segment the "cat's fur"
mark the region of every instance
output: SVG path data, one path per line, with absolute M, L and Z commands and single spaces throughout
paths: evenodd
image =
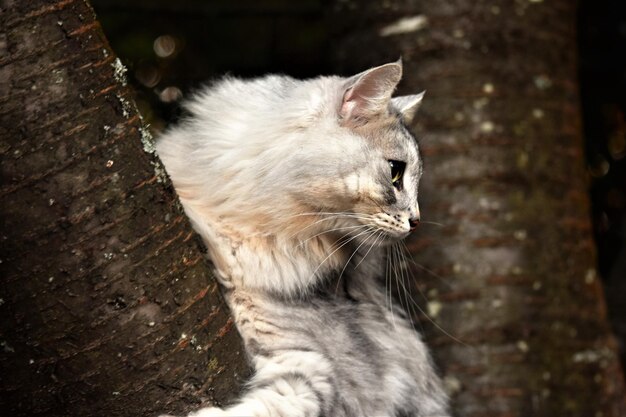
M 418 218 L 417 191 L 422 167 L 416 140 L 406 128 L 423 95 L 390 98 L 402 75 L 401 61 L 377 67 L 350 78 L 323 77 L 302 81 L 283 76 L 270 76 L 249 80 L 226 78 L 197 94 L 186 106 L 192 116 L 160 137 L 157 148 L 192 224 L 205 241 L 255 373 L 244 396 L 227 409 L 203 408 L 192 416 L 316 417 L 447 416 L 447 400 L 424 345 L 401 310 L 390 306 L 385 291 L 385 250 L 389 243 L 405 237 Z M 401 187 L 393 186 L 389 160 L 406 162 Z

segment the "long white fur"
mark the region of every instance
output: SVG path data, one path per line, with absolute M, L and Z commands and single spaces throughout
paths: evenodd
M 227 300 L 249 351 L 271 347 L 272 354 L 249 353 L 256 372 L 249 392 L 229 409 L 204 408 L 189 416 L 321 417 L 325 403 L 332 400 L 344 382 L 336 380 L 337 364 L 315 349 L 315 338 L 304 337 L 306 349 L 300 349 L 295 334 L 303 329 L 324 329 L 325 322 L 337 318 L 333 310 L 310 313 L 306 307 L 279 300 L 302 299 L 330 272 L 343 271 L 356 253 L 363 281 L 355 284 L 355 293 L 369 302 L 354 312 L 373 319 L 356 321 L 381 353 L 380 363 L 385 363 L 382 383 L 389 392 L 381 403 L 369 403 L 367 392 L 345 400 L 346 416 L 370 411 L 385 416 L 400 403 L 414 404 L 422 416 L 447 416 L 445 399 L 423 343 L 406 322 L 390 331 L 394 313 L 383 308 L 385 294 L 373 284 L 384 254 L 371 249 L 384 238 L 403 238 L 409 231 L 408 219 L 419 217 L 416 186 L 422 169 L 416 146 L 392 146 L 376 144 L 376 131 L 362 126 L 364 119 L 380 113 L 383 119 L 398 111 L 405 121 L 410 121 L 423 96 L 419 95 L 390 99 L 402 73 L 400 62 L 371 69 L 352 78 L 324 77 L 301 81 L 279 75 L 246 81 L 227 77 L 194 97 L 185 107 L 192 116 L 160 137 L 157 150 L 171 177 L 187 214 L 206 244 L 221 283 L 228 289 Z M 383 210 L 373 202 L 382 199 L 385 189 L 371 173 L 389 170 L 387 159 L 407 160 L 407 167 L 414 175 L 406 177 L 405 190 L 396 192 L 396 203 Z M 330 339 L 340 347 L 337 353 L 350 366 L 350 329 L 339 325 Z M 351 238 L 338 243 L 332 230 L 351 232 Z M 418 400 L 410 400 L 414 390 L 431 393 Z M 347 253 L 340 245 L 353 245 L 354 254 Z M 332 305 L 340 314 L 353 308 Z M 369 372 L 363 360 L 353 366 Z M 298 317 L 317 322 L 298 324 Z M 359 247 L 370 248 L 363 257 Z
M 232 241 L 234 235 L 249 243 L 238 247 L 237 259 L 225 259 L 223 264 L 217 263 L 220 276 L 226 281 L 244 281 L 244 271 L 257 271 L 253 276 L 246 276 L 248 286 L 280 288 L 290 292 L 307 287 L 314 268 L 312 261 L 303 263 L 293 254 L 292 239 L 281 241 L 279 236 L 297 234 L 298 230 L 283 230 L 287 215 L 303 213 L 302 219 L 293 219 L 295 225 L 304 222 L 308 208 L 295 206 L 290 194 L 303 184 L 281 183 L 290 176 L 281 176 L 276 167 L 283 166 L 285 171 L 297 169 L 291 162 L 297 153 L 302 156 L 320 154 L 320 148 L 334 146 L 337 152 L 345 153 L 351 151 L 343 149 L 360 146 L 347 137 L 345 141 L 329 143 L 319 139 L 331 135 L 334 128 L 327 115 L 333 111 L 327 104 L 336 98 L 337 90 L 328 86 L 341 81 L 335 78 L 324 78 L 310 81 L 305 86 L 285 77 L 272 76 L 252 82 L 244 83 L 235 79 L 226 79 L 188 104 L 188 109 L 194 116 L 186 126 L 172 130 L 160 139 L 158 149 L 189 216 L 212 248 L 219 241 L 219 233 L 227 234 Z M 268 236 L 277 236 L 275 247 L 270 248 L 264 240 Z M 248 282 L 258 276 L 272 282 Z M 276 188 L 284 192 L 276 194 Z M 335 266 L 331 260 L 327 266 Z

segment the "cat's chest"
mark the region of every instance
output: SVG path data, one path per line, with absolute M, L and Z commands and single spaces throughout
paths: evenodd
M 332 379 L 338 391 L 344 393 L 347 402 L 345 406 L 356 411 L 350 415 L 370 415 L 374 412 L 383 412 L 379 407 L 382 403 L 393 404 L 394 408 L 401 405 L 408 393 L 414 391 L 420 384 L 420 373 L 416 361 L 425 356 L 425 350 L 418 336 L 402 318 L 396 316 L 392 318 L 389 312 L 375 302 L 334 299 L 311 300 L 306 304 L 293 303 L 272 306 L 276 310 L 265 318 L 258 317 L 256 329 L 242 333 L 253 362 L 260 357 L 262 361 L 272 357 L 280 357 L 288 352 L 303 359 L 315 357 L 311 362 L 318 366 L 325 364 L 332 372 Z M 393 415 L 388 409 L 382 415 Z
M 297 363 L 298 373 L 326 368 L 334 390 L 342 394 L 329 407 L 334 410 L 332 416 L 380 415 L 392 416 L 406 405 L 406 401 L 419 387 L 424 385 L 424 364 L 428 362 L 426 350 L 412 326 L 399 316 L 392 314 L 383 303 L 358 296 L 324 295 L 301 300 L 280 301 L 275 299 L 240 295 L 229 297 L 237 325 L 245 343 L 251 362 L 257 370 L 270 362 L 283 363 L 292 362 Z
M 380 373 L 380 369 L 402 364 L 405 356 L 415 356 L 423 347 L 418 335 L 404 318 L 392 312 L 382 303 L 362 297 L 358 298 L 345 294 L 329 296 L 323 295 L 302 300 L 281 301 L 277 300 L 249 300 L 234 307 L 238 313 L 234 316 L 244 340 L 255 346 L 262 346 L 265 351 L 292 349 L 310 350 L 322 352 L 332 358 L 344 358 L 351 362 L 367 362 L 371 367 L 373 372 Z

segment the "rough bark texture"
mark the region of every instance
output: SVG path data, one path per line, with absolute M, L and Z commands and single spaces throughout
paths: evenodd
M 0 305 L 0 416 L 148 416 L 167 411 L 179 413 L 203 400 L 218 403 L 230 397 L 247 370 L 238 336 L 194 237 L 153 150 L 151 140 L 136 111 L 120 65 L 108 45 L 89 5 L 81 0 L 2 1 L 0 15 L 0 144 L 2 155 L 2 231 Z
M 607 322 L 601 287 L 596 276 L 594 246 L 591 236 L 586 174 L 584 169 L 576 72 L 575 3 L 570 1 L 503 2 L 394 0 L 378 2 L 348 0 L 335 3 L 333 14 L 339 33 L 335 60 L 345 74 L 402 57 L 406 74 L 400 92 L 428 91 L 416 125 L 425 157 L 425 173 L 420 194 L 423 220 L 443 223 L 442 227 L 424 224 L 409 245 L 420 267 L 411 267 L 418 278 L 414 285 L 423 308 L 439 326 L 463 342 L 452 339 L 435 326 L 422 314 L 418 315 L 453 397 L 453 408 L 457 416 L 550 416 L 626 416 L 626 395 L 615 347 Z M 405 32 L 381 36 L 400 18 L 421 16 L 413 27 L 404 24 Z

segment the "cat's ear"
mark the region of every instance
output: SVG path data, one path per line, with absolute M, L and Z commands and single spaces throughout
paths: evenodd
M 387 111 L 391 96 L 402 76 L 402 64 L 400 60 L 396 62 L 387 64 L 367 70 L 348 79 L 344 85 L 344 89 L 341 106 L 339 110 L 339 116 L 344 121 L 348 121 L 358 119 L 366 119 L 374 115 Z
M 391 103 L 394 108 L 399 111 L 404 122 L 407 124 L 411 123 L 416 113 L 420 106 L 425 93 L 425 91 L 418 94 L 402 96 L 395 97 L 391 99 Z

